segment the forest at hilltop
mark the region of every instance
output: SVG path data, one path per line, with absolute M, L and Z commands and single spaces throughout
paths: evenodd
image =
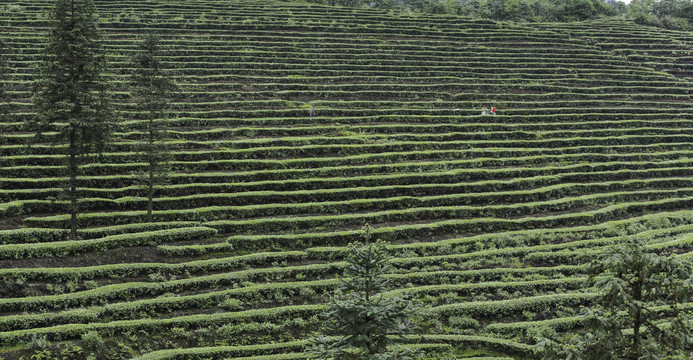
M 650 25 L 674 29 L 691 29 L 689 22 L 693 20 L 693 3 L 689 0 L 633 0 L 628 3 L 616 0 L 303 0 L 309 3 L 326 4 L 334 6 L 363 7 L 404 11 L 402 10 L 438 14 L 449 14 L 485 18 L 502 21 L 539 22 L 555 22 L 576 21 L 613 16 L 634 21 L 641 24 Z

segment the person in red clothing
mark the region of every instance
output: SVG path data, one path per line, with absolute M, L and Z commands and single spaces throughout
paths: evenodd
M 490 112 L 491 115 L 496 115 L 496 111 L 495 107 L 493 107 Z

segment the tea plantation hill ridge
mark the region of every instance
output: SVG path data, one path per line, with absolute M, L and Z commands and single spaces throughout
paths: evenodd
M 578 327 L 577 310 L 594 299 L 594 290 L 585 286 L 585 264 L 625 235 L 647 239 L 651 250 L 690 258 L 693 238 L 693 110 L 691 77 L 693 34 L 647 27 L 616 19 L 560 24 L 512 24 L 449 16 L 417 15 L 272 1 L 97 1 L 119 120 L 114 142 L 103 155 L 83 169 L 79 239 L 70 241 L 66 202 L 60 198 L 65 148 L 47 143 L 26 147 L 32 136 L 22 124 L 34 115 L 30 88 L 47 28 L 46 13 L 52 2 L 43 0 L 8 1 L 0 12 L 0 35 L 9 48 L 11 114 L 0 122 L 0 279 L 0 355 L 6 359 L 30 358 L 46 351 L 71 359 L 304 359 L 305 340 L 319 325 L 326 298 L 334 291 L 343 268 L 343 246 L 360 239 L 359 229 L 366 223 L 374 227 L 373 237 L 391 242 L 393 295 L 408 289 L 423 304 L 428 325 L 409 341 L 435 358 L 530 359 L 537 331 L 568 332 Z M 136 147 L 144 138 L 144 120 L 129 96 L 130 60 L 146 32 L 158 33 L 168 51 L 162 62 L 181 88 L 167 125 L 167 141 L 172 147 L 168 184 L 157 187 L 152 223 L 145 223 L 145 188 L 136 184 L 146 165 Z M 496 107 L 498 115 L 479 116 L 483 107 Z

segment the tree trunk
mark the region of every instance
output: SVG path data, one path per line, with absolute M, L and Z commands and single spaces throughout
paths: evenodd
M 633 324 L 633 340 L 632 359 L 636 360 L 640 358 L 640 346 L 639 331 L 642 324 L 642 312 L 639 305 L 636 305 L 636 311 Z M 637 281 L 635 285 L 634 292 L 634 300 L 640 302 L 642 299 L 642 284 L 643 280 L 642 278 L 643 274 L 641 270 L 637 273 Z
M 154 114 L 150 113 L 149 121 L 149 125 L 148 154 L 149 165 L 148 184 L 148 193 L 147 222 L 152 222 L 153 198 L 154 177 L 155 165 L 155 159 L 154 152 L 155 154 L 154 141 L 154 125 L 153 121 L 154 117 Z
M 149 169 L 148 193 L 147 219 L 147 222 L 151 222 L 153 221 L 152 217 L 153 207 L 153 192 L 154 178 L 154 166 L 153 161 L 150 160 Z
M 70 153 L 68 166 L 69 178 L 70 215 L 71 215 L 70 225 L 71 229 L 71 239 L 77 239 L 77 215 L 78 211 L 77 194 L 77 180 L 78 162 L 76 151 L 76 137 L 73 130 L 70 139 Z
M 639 330 L 642 322 L 641 319 L 641 312 L 639 308 L 636 312 L 635 321 L 634 319 L 633 340 L 633 357 L 632 355 L 633 360 L 635 360 L 639 359 L 640 355 L 639 344 Z

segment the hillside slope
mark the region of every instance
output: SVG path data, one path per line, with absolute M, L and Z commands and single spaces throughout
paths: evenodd
M 692 55 L 693 37 L 687 32 L 668 30 L 651 27 L 642 26 L 626 21 L 615 19 L 601 19 L 588 22 L 538 24 L 538 28 L 556 31 L 577 38 L 585 40 L 599 48 L 624 57 L 630 61 L 642 64 L 689 81 L 693 78 L 693 59 Z
M 0 34 L 10 47 L 12 115 L 0 123 L 0 279 L 0 355 L 10 360 L 39 353 L 44 336 L 69 358 L 156 359 L 302 359 L 303 340 L 319 326 L 324 300 L 336 288 L 344 245 L 360 239 L 359 228 L 368 222 L 377 237 L 392 242 L 394 293 L 408 288 L 425 306 L 430 323 L 412 342 L 432 352 L 454 349 L 459 357 L 530 357 L 535 332 L 546 327 L 564 331 L 576 326 L 576 311 L 595 297 L 585 283 L 585 264 L 606 247 L 627 235 L 647 238 L 655 250 L 688 256 L 693 238 L 693 88 L 684 54 L 693 50 L 690 34 L 658 30 L 621 22 L 610 25 L 614 31 L 592 31 L 594 24 L 535 24 L 518 26 L 451 17 L 397 15 L 382 12 L 265 1 L 96 1 L 106 39 L 120 122 L 116 140 L 106 154 L 84 169 L 80 241 L 68 241 L 66 205 L 60 198 L 62 148 L 44 144 L 26 147 L 32 135 L 23 131 L 22 122 L 34 115 L 29 90 L 47 26 L 45 0 L 12 0 L 0 16 Z M 157 189 L 153 224 L 145 223 L 145 189 L 137 184 L 145 165 L 136 150 L 145 129 L 126 89 L 129 61 L 142 34 L 159 33 L 170 50 L 165 62 L 182 90 L 167 125 L 172 154 L 170 183 Z M 106 341 L 102 347 L 80 338 L 93 339 L 95 331 Z M 497 116 L 479 115 L 485 106 L 498 108 Z M 680 48 L 659 51 L 665 41 L 676 41 Z M 309 117 L 309 106 L 315 106 L 317 117 Z

